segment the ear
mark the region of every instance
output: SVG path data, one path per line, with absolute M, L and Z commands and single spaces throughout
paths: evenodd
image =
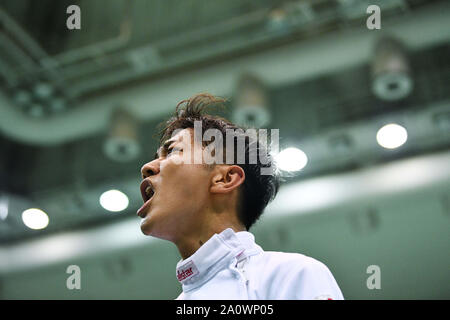
M 236 165 L 218 165 L 215 169 L 212 178 L 211 185 L 210 189 L 211 193 L 227 193 L 231 192 L 236 189 L 244 182 L 245 178 L 245 172 L 240 166 Z

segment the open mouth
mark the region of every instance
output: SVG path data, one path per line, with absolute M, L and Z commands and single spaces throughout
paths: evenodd
M 144 179 L 141 184 L 140 187 L 141 194 L 143 199 L 144 203 L 148 201 L 154 194 L 154 188 L 150 180 L 146 179 Z
M 153 185 L 149 179 L 145 179 L 141 182 L 140 189 L 142 198 L 144 202 L 144 205 L 138 210 L 137 215 L 138 215 L 143 218 L 145 215 L 146 208 L 150 202 L 150 201 L 153 197 L 155 193 L 155 189 Z

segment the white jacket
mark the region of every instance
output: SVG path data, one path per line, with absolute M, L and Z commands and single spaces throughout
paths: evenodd
M 183 292 L 176 299 L 196 300 L 201 299 L 209 300 L 252 299 L 263 300 L 324 299 L 343 300 L 343 296 L 332 274 L 324 264 L 310 257 L 298 253 L 266 252 L 255 243 L 253 234 L 245 231 L 235 233 L 231 228 L 213 236 L 205 243 L 190 257 L 177 263 L 177 277 L 182 285 Z

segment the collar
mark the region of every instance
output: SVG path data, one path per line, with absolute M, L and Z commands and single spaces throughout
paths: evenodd
M 177 263 L 176 272 L 178 281 L 182 284 L 184 293 L 200 286 L 211 279 L 219 271 L 226 268 L 234 261 L 240 261 L 249 256 L 263 252 L 260 246 L 255 243 L 253 234 L 243 231 L 235 233 L 230 227 L 220 233 L 213 236 L 198 249 L 195 253 L 185 260 L 181 260 Z

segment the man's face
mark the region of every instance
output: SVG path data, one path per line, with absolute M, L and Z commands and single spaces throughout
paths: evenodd
M 201 143 L 193 144 L 193 129 L 183 129 L 166 141 L 157 153 L 156 159 L 144 165 L 141 170 L 142 175 L 144 179 L 141 185 L 141 194 L 143 192 L 144 204 L 138 211 L 138 215 L 142 218 L 141 229 L 144 234 L 174 241 L 176 236 L 181 236 L 196 227 L 202 218 L 200 214 L 208 203 L 211 172 L 208 166 L 201 164 L 191 164 L 195 161 L 186 161 L 186 157 L 192 157 L 197 148 L 203 149 Z

